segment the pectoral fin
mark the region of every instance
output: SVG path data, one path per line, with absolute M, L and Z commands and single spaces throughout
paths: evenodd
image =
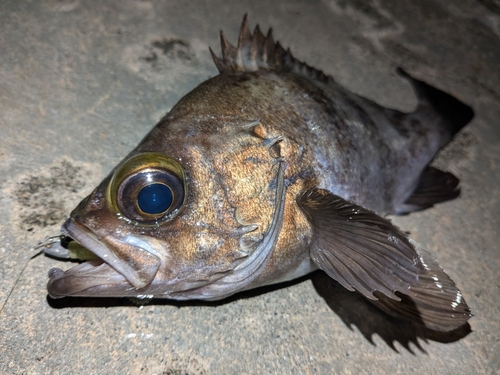
M 351 291 L 356 290 L 384 310 L 413 320 L 435 330 L 448 331 L 463 325 L 471 316 L 470 311 L 456 286 L 433 259 L 416 248 L 406 235 L 389 221 L 362 207 L 349 202 L 325 190 L 313 189 L 301 195 L 297 200 L 298 205 L 304 212 L 313 227 L 313 237 L 310 249 L 311 259 L 331 277 Z

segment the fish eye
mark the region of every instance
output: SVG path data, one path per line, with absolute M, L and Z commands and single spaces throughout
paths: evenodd
M 150 166 L 145 169 L 138 171 L 124 179 L 118 187 L 117 196 L 117 204 L 122 214 L 131 219 L 141 222 L 157 221 L 180 207 L 184 197 L 183 184 L 175 174 L 167 170 L 152 169 Z
M 120 215 L 139 224 L 150 225 L 155 225 L 172 219 L 183 206 L 186 194 L 186 179 L 183 168 L 177 161 L 159 153 L 144 153 L 135 155 L 119 167 L 111 179 L 108 190 L 108 196 L 111 204 Z

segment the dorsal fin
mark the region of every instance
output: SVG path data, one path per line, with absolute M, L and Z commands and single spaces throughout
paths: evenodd
M 221 30 L 221 40 L 222 58 L 217 57 L 210 47 L 210 52 L 215 64 L 220 73 L 229 72 L 249 72 L 263 70 L 270 70 L 286 72 L 291 72 L 326 83 L 330 81 L 331 77 L 316 69 L 294 58 L 289 49 L 285 50 L 279 42 L 274 42 L 271 28 L 265 37 L 257 24 L 253 34 L 250 31 L 247 20 L 247 15 L 245 15 L 242 24 L 238 40 L 237 48 L 228 42 Z

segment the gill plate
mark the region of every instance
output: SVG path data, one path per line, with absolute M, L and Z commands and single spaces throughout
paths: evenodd
M 269 231 L 263 238 L 254 251 L 232 270 L 230 274 L 223 277 L 208 285 L 199 288 L 199 293 L 190 294 L 190 298 L 198 298 L 206 300 L 223 298 L 245 289 L 262 273 L 271 257 L 280 234 L 284 218 L 285 198 L 286 188 L 285 190 L 284 172 L 281 160 L 278 164 L 277 181 L 275 208 Z

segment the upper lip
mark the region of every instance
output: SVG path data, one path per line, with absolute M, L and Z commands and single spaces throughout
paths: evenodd
M 90 250 L 119 273 L 125 277 L 130 284 L 136 288 L 143 288 L 152 282 L 160 266 L 161 262 L 159 257 L 136 243 L 132 242 L 127 236 L 123 237 L 106 235 L 99 239 L 93 232 L 73 218 L 69 218 L 65 223 L 62 230 L 66 232 L 83 246 Z

